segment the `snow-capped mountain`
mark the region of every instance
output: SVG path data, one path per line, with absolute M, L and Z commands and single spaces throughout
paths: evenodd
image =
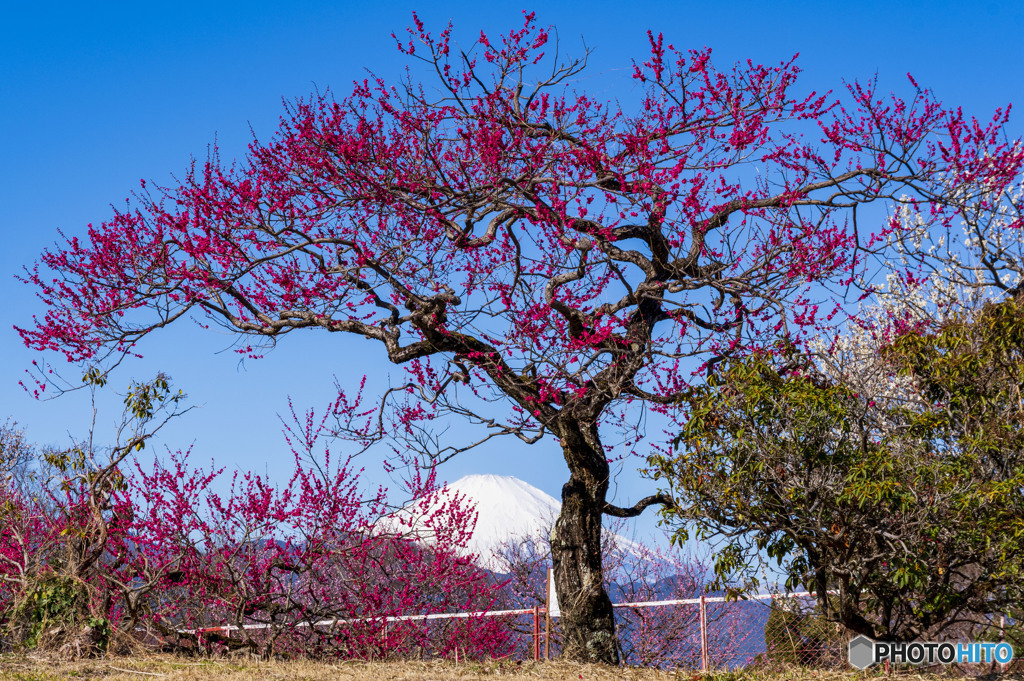
M 476 474 L 466 476 L 447 485 L 435 495 L 437 501 L 407 507 L 395 514 L 403 526 L 412 528 L 412 532 L 419 535 L 427 542 L 431 541 L 429 529 L 424 532 L 424 524 L 420 519 L 439 507 L 454 493 L 464 498 L 477 514 L 476 526 L 465 550 L 478 556 L 477 562 L 485 568 L 501 572 L 504 564 L 499 555 L 500 549 L 509 542 L 534 541 L 542 552 L 547 550 L 546 543 L 552 527 L 560 511 L 560 502 L 549 494 L 515 477 L 484 474 Z M 634 543 L 615 534 L 618 545 L 631 552 Z
M 560 509 L 560 502 L 545 492 L 515 477 L 482 474 L 466 476 L 446 486 L 447 490 L 463 496 L 472 504 L 478 515 L 473 535 L 466 549 L 478 555 L 483 562 L 488 562 L 494 551 L 510 540 L 530 540 L 545 543 Z

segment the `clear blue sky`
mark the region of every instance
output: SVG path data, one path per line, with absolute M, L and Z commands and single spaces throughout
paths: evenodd
M 457 39 L 469 43 L 483 29 L 494 34 L 519 24 L 521 8 L 499 2 L 196 2 L 177 2 L 5 3 L 0 22 L 0 137 L 2 141 L 0 287 L 8 324 L 0 333 L 0 420 L 13 415 L 42 443 L 66 444 L 68 434 L 83 435 L 88 422 L 87 404 L 75 397 L 39 403 L 17 386 L 35 355 L 23 348 L 11 324 L 26 324 L 44 309 L 30 288 L 12 278 L 64 233 L 76 236 L 110 216 L 110 204 L 122 202 L 143 178 L 160 182 L 184 171 L 192 154 L 201 159 L 216 136 L 225 158 L 242 156 L 252 130 L 268 138 L 282 112 L 281 102 L 331 85 L 343 93 L 368 68 L 391 80 L 403 63 L 389 34 L 408 27 L 414 8 L 431 28 L 454 19 Z M 986 118 L 995 107 L 1024 100 L 1024 10 L 1019 2 L 642 2 L 547 2 L 535 7 L 541 23 L 557 26 L 564 50 L 580 53 L 583 39 L 594 51 L 591 68 L 579 87 L 608 98 L 630 94 L 630 58 L 644 56 L 648 28 L 680 47 L 712 47 L 719 65 L 747 58 L 774 63 L 800 52 L 804 88 L 825 90 L 878 73 L 884 88 L 904 88 L 908 71 L 946 103 Z M 378 386 L 386 384 L 388 368 L 378 347 L 362 339 L 293 334 L 265 359 L 240 365 L 227 336 L 186 325 L 150 339 L 141 348 L 147 359 L 123 368 L 113 379 L 120 386 L 163 369 L 201 406 L 168 431 L 163 443 L 177 449 L 195 441 L 195 460 L 281 475 L 288 460 L 276 415 L 286 411 L 289 394 L 299 406 L 321 406 L 332 396 L 333 376 L 350 385 L 369 370 Z M 509 443 L 462 456 L 442 470 L 448 480 L 471 472 L 515 475 L 557 497 L 568 474 L 553 443 L 523 449 Z M 628 464 L 619 477 L 617 502 L 631 502 L 650 491 Z M 1021 111 L 1010 120 L 1014 135 L 1024 134 Z M 369 476 L 379 478 L 374 461 L 366 460 Z M 643 534 L 654 525 L 650 516 L 640 523 Z M 101 413 L 101 425 L 117 414 Z

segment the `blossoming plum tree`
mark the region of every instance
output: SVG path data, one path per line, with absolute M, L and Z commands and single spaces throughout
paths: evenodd
M 412 502 L 418 528 L 394 522 L 384 488 L 367 489 L 349 458 L 340 463 L 318 444 L 331 414 L 295 416 L 285 430 L 295 461 L 291 478 L 278 486 L 253 473 L 235 474 L 226 486 L 222 470 L 204 470 L 190 464 L 188 451 L 147 466 L 132 458 L 169 420 L 187 411 L 165 377 L 131 387 L 114 446 L 102 452 L 92 447 L 93 433 L 69 450 L 46 450 L 24 484 L 11 476 L 0 477 L 0 636 L 4 644 L 51 648 L 63 655 L 93 654 L 146 640 L 183 653 L 200 649 L 245 649 L 264 657 L 277 654 L 356 658 L 448 656 L 458 651 L 471 659 L 509 655 L 517 641 L 496 618 L 472 617 L 438 622 L 391 619 L 411 613 L 426 614 L 490 610 L 505 588 L 463 551 L 476 517 L 461 495 L 436 488 L 435 470 L 409 482 L 421 496 Z M 7 450 L 36 451 L 16 429 L 6 439 Z M 97 389 L 105 380 L 93 372 L 90 387 Z
M 390 522 L 385 489 L 365 490 L 351 461 L 332 462 L 330 452 L 322 453 L 317 466 L 307 462 L 326 420 L 309 414 L 288 428 L 296 464 L 291 479 L 277 487 L 255 474 L 235 475 L 226 494 L 213 489 L 224 470 L 208 471 L 189 465 L 187 453 L 172 456 L 169 466 L 156 460 L 149 471 L 138 465 L 116 498 L 117 508 L 129 509 L 111 541 L 110 552 L 125 559 L 110 579 L 124 594 L 119 603 L 123 630 L 147 629 L 164 640 L 245 648 L 262 656 L 285 653 L 312 656 L 362 658 L 409 658 L 420 652 L 445 658 L 458 647 L 464 656 L 477 658 L 508 654 L 513 644 L 510 634 L 494 618 L 472 617 L 444 629 L 422 621 L 388 621 L 404 615 L 487 610 L 503 589 L 462 550 L 476 518 L 461 496 L 435 488 L 433 476 L 420 482 L 434 494 L 413 501 L 423 527 L 418 531 Z M 425 533 L 432 538 L 430 547 L 420 540 Z M 445 512 L 432 512 L 440 502 Z
M 135 204 L 43 257 L 27 275 L 49 310 L 20 333 L 29 347 L 62 351 L 70 361 L 100 361 L 133 351 L 146 335 L 195 314 L 239 334 L 242 353 L 258 357 L 264 346 L 302 328 L 358 335 L 380 344 L 390 361 L 405 368 L 409 380 L 387 392 L 372 419 L 353 402 L 339 412 L 339 430 L 368 442 L 395 431 L 439 461 L 502 434 L 534 444 L 554 437 L 570 470 L 551 542 L 567 657 L 612 663 L 618 660 L 611 605 L 603 584 L 600 544 L 601 516 L 629 517 L 670 499 L 655 494 L 626 509 L 609 500 L 608 428 L 624 426 L 624 407 L 635 400 L 672 416 L 691 383 L 722 357 L 742 355 L 783 333 L 799 343 L 841 312 L 845 293 L 902 222 L 880 219 L 869 229 L 858 224 L 858 207 L 873 202 L 915 210 L 928 224 L 947 225 L 971 199 L 1011 181 L 1021 168 L 1024 151 L 1004 139 L 1005 111 L 982 123 L 945 106 L 911 80 L 913 97 L 882 96 L 874 83 L 852 85 L 839 95 L 795 92 L 798 69 L 791 60 L 774 67 L 747 62 L 722 70 L 712 65 L 710 50 L 681 52 L 651 33 L 649 58 L 634 65 L 632 100 L 607 101 L 572 87 L 588 62 L 547 54 L 549 34 L 529 13 L 523 26 L 494 41 L 483 34 L 465 51 L 451 40 L 451 26 L 433 36 L 417 20 L 398 46 L 412 64 L 408 79 L 392 86 L 376 76 L 362 80 L 341 100 L 323 93 L 293 103 L 272 139 L 252 142 L 246 160 L 227 165 L 215 154 L 174 186 L 142 185 Z M 424 437 L 433 419 L 462 418 L 482 429 L 479 439 L 461 444 Z

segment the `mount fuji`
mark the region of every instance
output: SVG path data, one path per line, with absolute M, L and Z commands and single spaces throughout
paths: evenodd
M 546 543 L 552 527 L 560 511 L 560 503 L 555 498 L 539 489 L 515 477 L 484 474 L 466 476 L 447 485 L 444 489 L 465 497 L 477 513 L 477 520 L 472 537 L 465 548 L 478 556 L 481 562 L 491 563 L 495 552 L 510 540 Z
M 424 525 L 419 519 L 442 505 L 453 493 L 462 497 L 477 514 L 477 521 L 471 538 L 466 545 L 466 551 L 477 555 L 477 563 L 492 571 L 501 572 L 504 562 L 499 556 L 500 549 L 510 541 L 535 542 L 541 550 L 546 551 L 548 538 L 561 506 L 558 500 L 541 490 L 515 477 L 486 474 L 472 474 L 446 485 L 434 495 L 437 501 L 428 500 L 426 505 L 415 505 L 399 510 L 393 517 L 426 542 L 430 543 L 429 531 L 422 532 Z M 635 543 L 615 534 L 617 545 L 634 554 Z

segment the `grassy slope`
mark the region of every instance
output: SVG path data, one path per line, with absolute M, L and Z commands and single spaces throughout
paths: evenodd
M 879 673 L 831 672 L 795 669 L 772 672 L 721 672 L 705 675 L 691 671 L 668 672 L 639 668 L 614 668 L 557 662 L 541 663 L 514 663 L 390 662 L 383 663 L 347 662 L 332 664 L 303 661 L 277 661 L 269 662 L 191 659 L 168 656 L 136 657 L 114 657 L 70 662 L 32 656 L 10 656 L 0 656 L 0 680 L 45 681 L 60 679 L 103 679 L 107 681 L 142 681 L 149 679 L 220 681 L 245 679 L 371 681 L 439 681 L 443 680 L 472 681 L 479 679 L 524 679 L 548 681 L 690 681 L 703 678 L 716 681 L 807 681 L 816 680 L 849 681 L 879 678 Z M 914 674 L 899 674 L 901 680 L 928 679 L 932 681 L 940 677 Z M 1024 675 L 1014 674 L 1000 677 L 1024 681 Z

